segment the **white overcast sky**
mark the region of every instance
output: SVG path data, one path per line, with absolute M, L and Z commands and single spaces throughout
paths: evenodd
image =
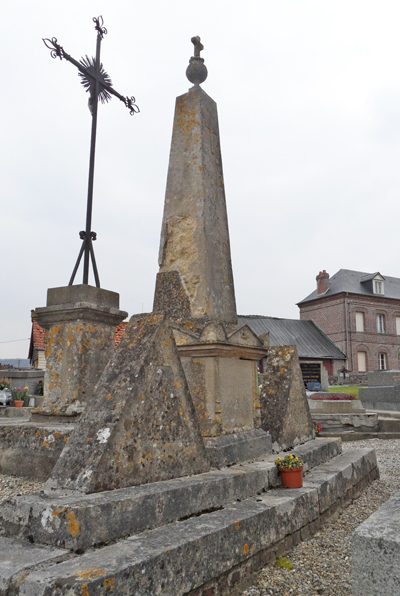
M 102 287 L 120 293 L 120 307 L 131 314 L 152 309 L 158 250 L 175 100 L 191 86 L 184 74 L 193 49 L 190 38 L 199 34 L 205 47 L 202 53 L 210 75 L 202 87 L 218 104 L 222 152 L 238 313 L 298 318 L 297 303 L 314 289 L 317 272 L 325 268 L 332 276 L 340 267 L 400 277 L 399 257 L 400 183 L 400 2 L 396 0 L 209 0 L 83 1 L 12 0 L 3 10 L 0 27 L 1 84 L 0 227 L 0 358 L 27 357 L 29 341 L 13 342 L 31 336 L 30 309 L 45 305 L 47 288 L 67 285 L 80 248 L 79 231 L 85 227 L 86 199 L 91 118 L 75 67 L 65 61 L 52 60 L 41 38 L 54 36 L 69 54 L 77 58 L 95 53 L 94 16 L 102 15 L 108 32 L 102 44 L 102 61 L 116 89 L 124 95 L 134 94 L 142 112 L 132 117 L 117 98 L 99 109 L 93 223 L 98 239 L 94 245 Z

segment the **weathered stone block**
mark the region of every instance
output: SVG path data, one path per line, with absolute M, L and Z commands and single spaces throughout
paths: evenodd
M 86 285 L 80 285 L 48 289 L 48 306 L 34 310 L 33 317 L 40 326 L 46 329 L 45 340 L 46 367 L 44 381 L 44 397 L 40 405 L 33 413 L 33 419 L 45 416 L 54 417 L 49 419 L 60 422 L 71 417 L 80 415 L 90 401 L 94 387 L 115 349 L 115 328 L 128 314 L 118 309 L 120 297 L 116 293 Z
M 104 371 L 95 389 L 93 405 L 85 411 L 62 454 L 47 484 L 48 490 L 63 488 L 87 493 L 153 482 L 203 472 L 210 468 L 194 412 L 193 405 L 169 323 L 160 314 L 132 318 L 116 352 Z
M 24 477 L 30 479 L 45 481 L 50 475 L 74 428 L 74 424 L 48 425 L 26 422 L 22 422 L 17 425 L 0 424 L 0 473 Z
M 286 450 L 314 438 L 313 427 L 308 402 L 305 391 L 296 348 L 291 346 L 270 347 L 266 365 L 265 376 L 260 395 L 261 413 L 261 427 L 272 435 L 272 444 L 274 451 Z
M 261 429 L 257 429 L 250 431 L 225 435 L 214 438 L 205 438 L 205 445 L 207 454 L 212 465 L 218 468 L 232 465 L 241 462 L 254 460 L 272 452 L 271 436 Z
M 397 492 L 394 496 L 381 506 L 379 510 L 374 513 L 356 529 L 353 535 L 352 546 L 353 572 L 353 596 L 397 596 L 400 592 L 400 492 Z

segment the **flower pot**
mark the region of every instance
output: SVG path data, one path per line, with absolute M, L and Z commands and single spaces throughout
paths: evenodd
M 282 486 L 285 488 L 301 488 L 303 485 L 303 477 L 302 475 L 303 467 L 299 468 L 294 468 L 280 471 L 281 478 L 282 482 Z
M 23 407 L 24 403 L 24 401 L 22 400 L 14 400 L 14 403 L 15 407 L 19 408 Z

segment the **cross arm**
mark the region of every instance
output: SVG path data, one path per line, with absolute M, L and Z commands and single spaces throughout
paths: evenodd
M 90 72 L 79 62 L 66 52 L 62 46 L 58 44 L 57 38 L 53 37 L 52 39 L 44 38 L 43 41 L 45 45 L 50 51 L 51 57 L 55 59 L 59 56 L 60 60 L 65 59 L 71 63 L 84 75 L 94 80 L 97 78 Z M 127 96 L 125 97 L 120 94 L 112 87 L 99 79 L 99 84 L 111 94 L 118 98 L 129 110 L 131 115 L 140 112 L 139 108 L 136 104 L 135 96 Z

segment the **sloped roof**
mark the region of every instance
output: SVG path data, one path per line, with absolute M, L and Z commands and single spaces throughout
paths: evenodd
M 387 298 L 400 300 L 400 278 L 384 276 L 378 272 L 372 274 L 364 272 L 353 271 L 352 270 L 341 269 L 329 279 L 329 289 L 323 294 L 317 295 L 317 288 L 309 295 L 297 304 L 299 305 L 310 301 L 323 298 L 345 292 L 369 296 L 379 296 L 379 298 Z M 379 274 L 384 280 L 384 295 L 373 294 L 364 283 L 375 278 Z
M 303 320 L 284 319 L 264 316 L 238 316 L 238 322 L 247 325 L 258 335 L 269 331 L 270 346 L 296 345 L 299 357 L 335 359 L 346 359 L 345 355 L 332 341 L 313 321 Z

